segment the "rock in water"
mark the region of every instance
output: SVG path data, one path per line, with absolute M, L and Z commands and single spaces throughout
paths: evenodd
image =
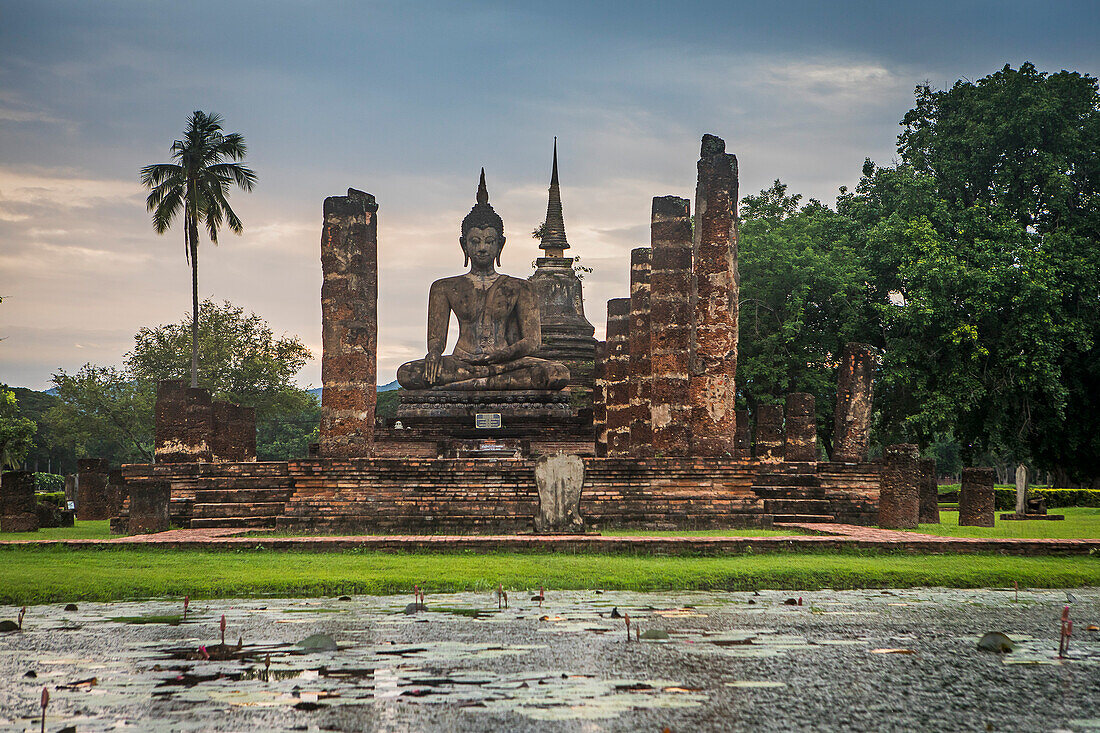
M 318 633 L 310 636 L 297 643 L 300 648 L 307 652 L 311 652 L 334 651 L 338 650 L 338 646 L 332 637 L 326 634 Z
M 1015 646 L 1014 642 L 1002 632 L 990 632 L 983 635 L 978 643 L 978 648 L 985 651 L 989 651 L 997 653 L 1009 653 L 1013 651 Z

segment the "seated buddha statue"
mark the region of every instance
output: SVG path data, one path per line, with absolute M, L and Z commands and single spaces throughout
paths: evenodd
M 560 362 L 534 357 L 541 346 L 540 314 L 536 294 L 528 281 L 495 272 L 505 240 L 503 221 L 489 203 L 483 168 L 475 205 L 462 222 L 460 244 L 470 269 L 467 273 L 438 280 L 431 285 L 428 300 L 427 353 L 424 358 L 403 364 L 397 371 L 398 384 L 409 390 L 559 390 L 569 384 L 569 369 Z M 452 354 L 444 355 L 451 313 L 455 314 L 459 327 L 459 337 Z

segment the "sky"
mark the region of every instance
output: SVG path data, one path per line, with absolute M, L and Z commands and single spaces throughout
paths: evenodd
M 226 131 L 242 133 L 259 183 L 251 194 L 235 190 L 230 201 L 246 227 L 241 237 L 224 231 L 216 248 L 204 239 L 199 254 L 199 297 L 230 301 L 267 319 L 276 334 L 298 335 L 315 355 L 298 377 L 302 386 L 320 386 L 320 240 L 322 200 L 352 187 L 375 194 L 379 203 L 379 382 L 391 381 L 398 364 L 425 354 L 426 293 L 432 280 L 463 271 L 458 226 L 474 202 L 478 173 L 485 166 L 491 202 L 506 223 L 501 271 L 526 278 L 539 251 L 529 232 L 544 219 L 553 141 L 557 135 L 562 196 L 571 253 L 594 270 L 585 277 L 585 310 L 599 337 L 604 332 L 605 300 L 628 295 L 629 249 L 647 245 L 651 198 L 670 194 L 693 198 L 700 137 L 716 133 L 738 157 L 741 195 L 758 192 L 779 178 L 795 192 L 833 205 L 839 186 L 855 186 L 865 157 L 885 165 L 895 161 L 899 124 L 921 82 L 940 88 L 1029 61 L 1048 73 L 1068 69 L 1100 76 L 1100 2 L 930 1 L 915 3 L 786 0 L 782 2 L 358 2 L 83 0 L 0 1 L 0 383 L 45 390 L 57 370 L 75 371 L 85 363 L 121 366 L 138 328 L 183 320 L 190 310 L 190 276 L 179 225 L 162 236 L 153 232 L 137 173 L 143 165 L 170 161 L 170 147 L 193 110 L 220 113 Z

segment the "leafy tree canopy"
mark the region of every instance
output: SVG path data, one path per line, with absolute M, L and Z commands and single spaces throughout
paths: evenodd
M 0 469 L 19 466 L 31 447 L 36 429 L 36 423 L 20 414 L 18 403 L 14 393 L 4 385 L 0 385 Z

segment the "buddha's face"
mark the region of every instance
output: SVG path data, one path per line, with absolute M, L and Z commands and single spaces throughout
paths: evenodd
M 499 235 L 495 228 L 489 227 L 483 228 L 473 227 L 467 231 L 463 245 L 464 250 L 474 266 L 480 269 L 490 267 L 498 258 L 504 243 L 504 237 Z

